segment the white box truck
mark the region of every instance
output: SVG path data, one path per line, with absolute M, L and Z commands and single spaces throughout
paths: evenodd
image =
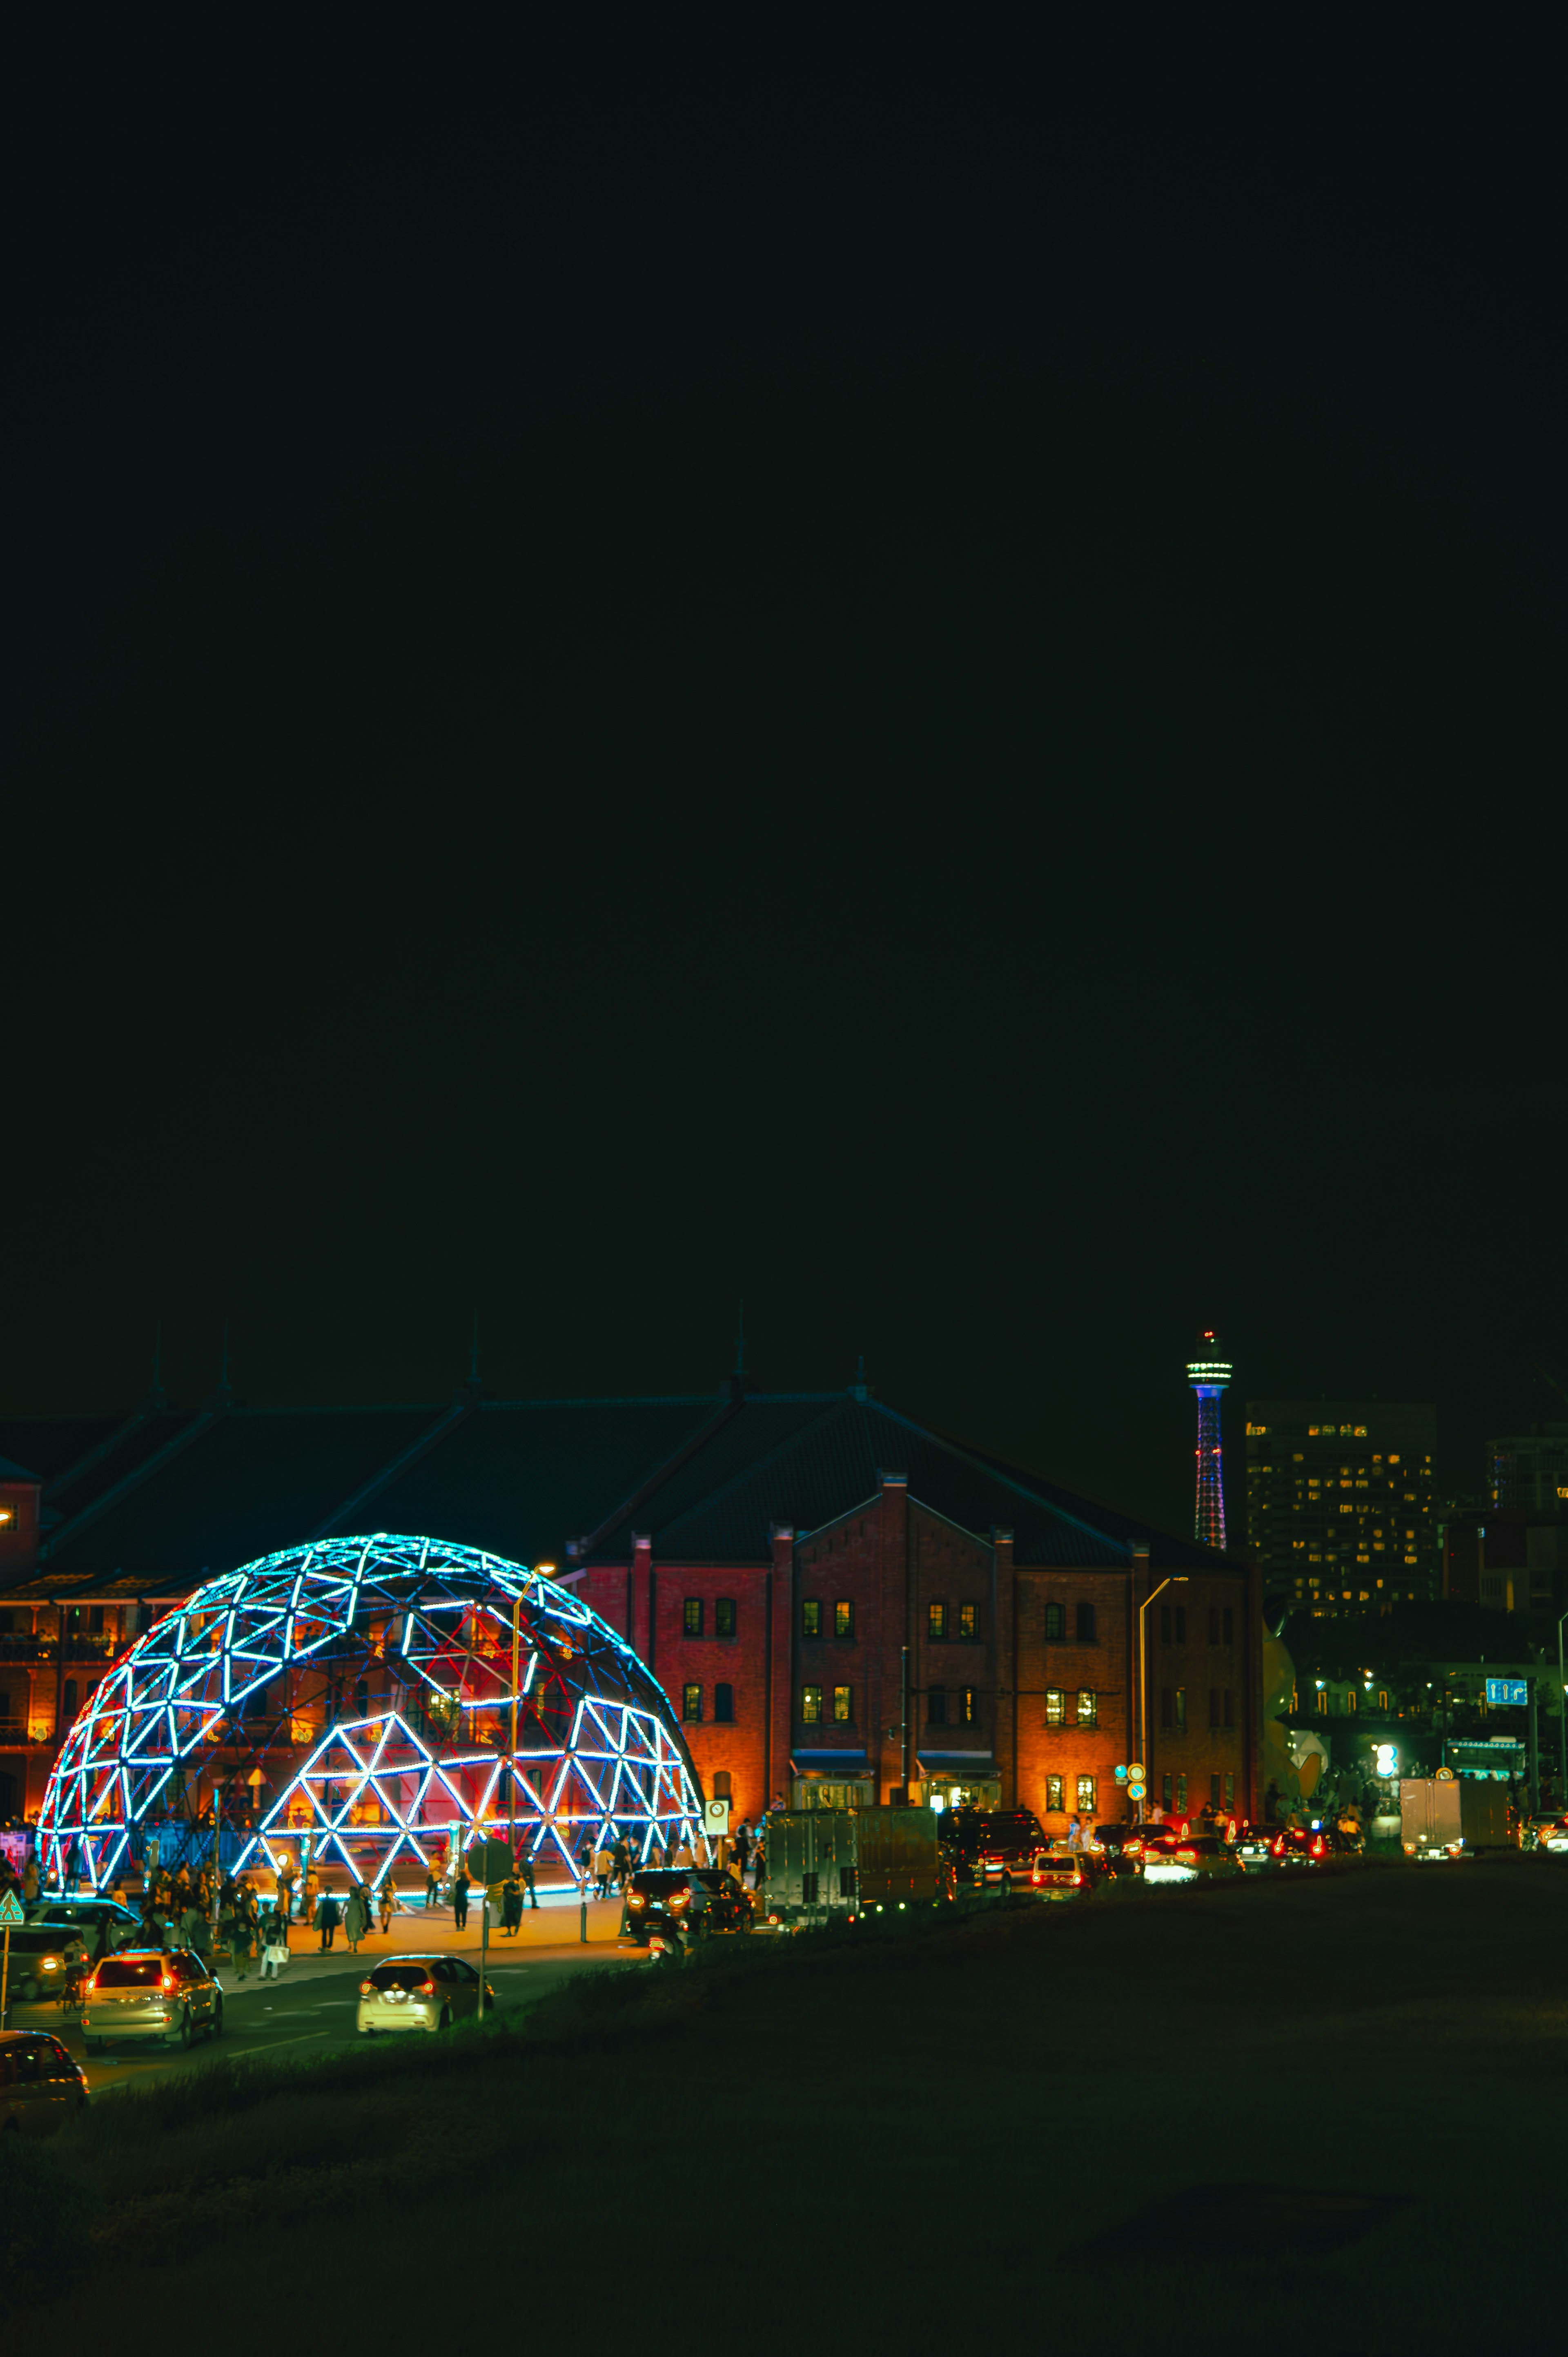
M 1401 1780 L 1401 1838 L 1405 1853 L 1420 1860 L 1451 1858 L 1511 1844 L 1515 1838 L 1508 1788 L 1492 1779 L 1463 1778 L 1441 1774 L 1430 1779 Z

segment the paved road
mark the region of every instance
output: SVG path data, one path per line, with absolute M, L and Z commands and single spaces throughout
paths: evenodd
M 16 2006 L 9 2012 L 12 2028 L 46 2028 L 60 2037 L 85 2066 L 93 2095 L 148 2083 L 176 2071 L 201 2068 L 223 2057 L 280 2051 L 302 2058 L 355 2041 L 359 1983 L 374 1964 L 392 1954 L 435 1952 L 462 1954 L 478 1968 L 481 1953 L 471 1910 L 467 1929 L 459 1934 L 447 1914 L 427 1918 L 418 1910 L 395 1918 L 387 1938 L 374 1933 L 353 1960 L 344 1953 L 341 1931 L 332 1953 L 320 1954 L 317 1933 L 295 1926 L 291 1961 L 278 1979 L 261 1982 L 253 1966 L 242 1983 L 227 1964 L 218 1973 L 226 1997 L 224 2035 L 202 2041 L 188 2053 L 152 2046 L 121 2045 L 100 2056 L 86 2056 L 79 2019 L 63 2018 L 55 2005 Z M 571 1935 L 579 1932 L 578 1910 L 548 1907 L 526 1918 L 522 1932 L 513 1940 L 490 1934 L 487 1974 L 499 2009 L 542 1994 L 571 1972 L 636 1956 L 618 1948 L 619 1903 L 591 1907 L 588 1944 Z

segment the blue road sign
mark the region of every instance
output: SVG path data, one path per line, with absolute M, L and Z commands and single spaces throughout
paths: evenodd
M 1486 1679 L 1486 1695 L 1488 1707 L 1506 1706 L 1528 1706 L 1529 1695 L 1529 1684 L 1528 1679 L 1489 1678 Z

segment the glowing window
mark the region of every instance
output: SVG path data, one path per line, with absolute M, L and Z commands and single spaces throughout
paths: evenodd
M 1097 1695 L 1095 1691 L 1090 1689 L 1079 1689 L 1077 1698 L 1077 1722 L 1080 1727 L 1093 1727 L 1097 1726 Z
M 930 1641 L 946 1641 L 947 1633 L 948 1608 L 945 1602 L 932 1602 L 928 1607 L 928 1636 Z
M 1050 1812 L 1061 1812 L 1064 1807 L 1064 1779 L 1059 1775 L 1052 1775 L 1046 1778 L 1046 1811 Z
M 833 1608 L 833 1630 L 836 1640 L 853 1640 L 854 1632 L 854 1607 L 852 1601 L 842 1599 L 835 1601 Z
M 703 1601 L 700 1598 L 687 1598 L 683 1603 L 683 1634 L 689 1638 L 702 1637 L 703 1631 Z
M 975 1603 L 963 1603 L 959 1606 L 958 1633 L 961 1640 L 972 1641 L 979 1637 L 979 1606 Z
M 1097 1800 L 1096 1781 L 1092 1775 L 1079 1775 L 1076 1781 L 1076 1800 L 1079 1812 L 1093 1815 L 1097 1811 Z
M 801 1690 L 800 1720 L 805 1725 L 816 1725 L 821 1723 L 822 1713 L 822 1688 L 818 1685 L 804 1685 Z
M 685 1723 L 700 1723 L 703 1718 L 703 1690 L 700 1684 L 683 1684 L 682 1715 Z
M 819 1599 L 808 1598 L 802 1600 L 801 1613 L 802 1619 L 801 1633 L 804 1638 L 811 1639 L 820 1638 L 822 1631 L 822 1605 Z
M 833 1715 L 834 1723 L 842 1725 L 852 1723 L 854 1718 L 853 1699 L 853 1688 L 848 1685 L 835 1685 L 832 1691 Z
M 960 1700 L 960 1710 L 961 1723 L 966 1726 L 972 1726 L 975 1720 L 976 1706 L 976 1690 L 972 1687 L 965 1687 L 961 1690 Z
M 1046 1692 L 1046 1723 L 1047 1727 L 1059 1727 L 1065 1724 L 1065 1690 L 1048 1686 Z

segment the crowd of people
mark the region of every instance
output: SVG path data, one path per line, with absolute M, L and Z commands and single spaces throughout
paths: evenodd
M 122 1878 L 104 1894 L 140 1921 L 115 1928 L 108 1919 L 94 1926 L 89 1944 L 91 1965 L 118 1947 L 188 1948 L 205 1956 L 226 1953 L 238 1982 L 255 1970 L 263 1980 L 276 1977 L 289 1959 L 295 1931 L 315 1931 L 321 1953 L 332 1953 L 340 1930 L 349 1954 L 356 1954 L 377 1923 L 383 1937 L 390 1936 L 393 1917 L 414 1902 L 399 1895 L 390 1870 L 376 1884 L 361 1878 L 344 1890 L 328 1888 L 308 1857 L 300 1867 L 287 1856 L 277 1866 L 272 1892 L 257 1888 L 261 1874 L 235 1875 L 205 1863 L 145 1866 L 134 1900 Z M 575 1861 L 581 1895 L 603 1900 L 628 1893 L 635 1873 L 648 1867 L 685 1868 L 698 1863 L 691 1840 L 683 1835 L 643 1852 L 611 1826 L 584 1838 Z M 532 1854 L 520 1847 L 499 1888 L 501 1936 L 519 1936 L 526 1911 L 539 1910 L 538 1873 Z M 451 1907 L 456 1929 L 466 1930 L 475 1884 L 460 1854 L 447 1875 L 434 1861 L 426 1868 L 423 1897 L 427 1914 Z M 765 1821 L 755 1829 L 744 1819 L 721 1853 L 728 1870 L 760 1890 L 765 1867 Z M 10 1888 L 29 1909 L 41 1890 L 37 1855 L 29 1855 L 19 1874 L 8 1857 L 0 1857 L 0 1893 Z

